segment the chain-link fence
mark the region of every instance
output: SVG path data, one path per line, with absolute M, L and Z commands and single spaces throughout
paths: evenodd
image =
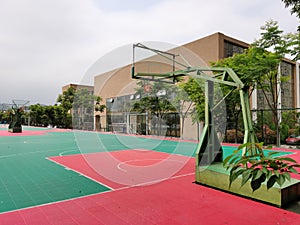
M 300 108 L 288 108 L 284 109 L 280 109 L 274 110 L 268 109 L 252 110 L 253 127 L 259 142 L 264 142 L 264 144 L 276 144 L 277 137 L 276 116 L 277 116 L 280 122 L 279 125 L 279 136 L 281 144 L 285 144 L 287 138 L 291 135 L 299 135 L 300 133 L 299 121 L 300 115 Z M 237 112 L 236 118 L 228 118 L 227 123 L 227 128 L 225 140 L 226 142 L 235 143 L 243 143 L 243 135 L 244 131 L 243 126 L 243 120 L 241 112 Z

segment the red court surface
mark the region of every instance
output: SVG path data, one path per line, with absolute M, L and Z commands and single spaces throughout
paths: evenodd
M 279 224 L 298 225 L 300 221 L 300 215 L 267 205 L 225 193 L 199 185 L 193 184 L 194 179 L 194 175 L 187 175 L 168 180 L 152 185 L 124 188 L 113 191 L 47 205 L 0 214 L 0 224 L 27 225 L 40 225 L 47 224 L 58 225 L 85 224 L 89 225 L 104 224 L 108 225 L 135 224 L 170 224 L 174 225 L 185 224 L 216 225 L 226 224 L 233 225 L 275 225 Z
M 0 214 L 0 225 L 76 225 L 80 224 L 93 225 L 149 224 L 168 224 L 177 225 L 182 224 L 217 225 L 225 224 L 232 225 L 279 225 L 300 225 L 300 215 L 292 212 L 209 188 L 194 183 L 194 159 L 188 157 L 141 149 L 110 152 L 94 153 L 82 155 L 59 156 L 48 158 L 52 161 L 101 183 L 111 187 L 111 191 L 91 195 L 74 199 L 13 211 Z M 99 168 L 109 169 L 114 176 L 105 177 L 106 171 Z M 177 170 L 171 174 L 167 167 L 172 167 Z M 151 170 L 154 175 L 145 180 Z M 299 158 L 298 151 L 293 157 Z M 129 182 L 123 181 L 133 179 Z
M 13 133 L 9 132 L 6 130 L 0 130 L 0 136 L 13 136 L 11 137 L 18 136 L 27 136 L 42 135 L 48 132 L 48 130 L 24 130 L 20 133 Z
M 0 130 L 0 137 L 3 136 L 7 137 L 8 136 L 14 137 L 17 136 L 30 136 L 43 135 L 49 132 L 65 132 L 70 131 L 72 130 L 66 129 L 58 129 L 54 128 L 50 129 L 50 128 L 48 129 L 32 130 L 23 129 L 22 132 L 18 133 L 16 133 L 8 132 L 8 129 L 6 125 L 5 127 L 1 127 L 1 128 L 5 128 L 4 130 Z
M 52 157 L 48 159 L 53 161 L 69 169 L 73 170 L 90 178 L 112 189 L 116 189 L 124 187 L 140 185 L 146 185 L 159 182 L 162 180 L 168 179 L 171 177 L 185 175 L 194 173 L 194 158 L 179 155 L 175 155 L 143 149 L 137 149 L 133 150 L 125 150 L 109 152 L 103 152 Z

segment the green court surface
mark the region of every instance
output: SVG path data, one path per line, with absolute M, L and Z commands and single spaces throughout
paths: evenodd
M 110 134 L 103 134 L 88 132 L 50 132 L 43 135 L 29 136 L 0 136 L 0 213 L 17 209 L 55 202 L 110 190 L 108 188 L 71 170 L 69 170 L 47 159 L 49 157 L 56 156 L 106 151 L 123 150 L 133 148 L 155 149 L 156 151 L 177 152 L 193 154 L 195 150 L 196 143 L 178 143 L 173 141 L 125 136 L 121 136 Z M 133 147 L 132 143 L 135 143 Z
M 109 191 L 109 188 L 80 174 L 65 168 L 49 160 L 48 157 L 78 154 L 84 154 L 97 152 L 133 149 L 145 149 L 188 156 L 194 156 L 197 144 L 194 142 L 163 140 L 156 138 L 144 138 L 137 136 L 131 136 L 90 132 L 85 132 L 75 131 L 73 132 L 49 132 L 42 135 L 26 136 L 0 136 L 0 213 L 43 204 L 51 203 L 107 191 Z M 223 149 L 227 152 L 233 151 L 236 147 L 226 147 Z M 25 129 L 36 130 L 36 128 L 27 128 Z
M 222 146 L 223 152 L 223 160 L 231 154 L 237 149 L 237 147 L 229 146 Z M 273 150 L 277 152 L 277 153 L 273 155 L 276 156 L 281 156 L 285 155 L 292 154 L 292 152 L 287 152 L 275 150 Z M 262 151 L 265 153 L 263 154 L 267 154 L 269 152 L 274 151 L 272 150 L 266 149 Z M 241 150 L 240 151 L 241 153 Z
M 108 188 L 92 181 L 72 171 L 67 170 L 46 159 L 46 157 L 59 155 L 61 152 L 71 150 L 79 153 L 75 144 L 73 133 L 49 133 L 43 136 L 2 137 L 0 137 L 0 202 L 0 212 L 8 211 L 62 200 L 82 196 L 109 190 Z

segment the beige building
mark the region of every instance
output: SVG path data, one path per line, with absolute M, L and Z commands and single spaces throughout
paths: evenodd
M 73 88 L 76 92 L 76 94 L 74 98 L 73 107 L 70 111 L 72 115 L 72 125 L 73 129 L 88 130 L 93 130 L 94 128 L 94 86 L 86 85 L 73 84 L 69 84 L 62 87 L 62 92 L 66 92 L 69 88 Z M 84 95 L 83 99 L 81 97 Z
M 139 98 L 136 94 L 137 80 L 131 78 L 131 64 L 114 70 L 94 77 L 94 94 L 103 98 L 103 103 L 107 105 L 107 110 L 103 113 L 95 113 L 95 130 L 103 130 L 130 133 L 145 133 L 150 134 L 149 129 L 150 125 L 146 122 L 149 118 L 144 114 L 131 113 L 126 104 L 132 100 Z M 221 33 L 216 33 L 196 40 L 174 49 L 174 52 L 184 53 L 186 61 L 191 62 L 192 66 L 204 67 L 208 66 L 210 62 L 214 62 L 224 58 L 229 57 L 236 53 L 242 53 L 244 49 L 248 48 L 249 44 L 231 37 L 225 35 Z M 281 96 L 281 103 L 283 107 L 297 108 L 300 107 L 299 90 L 299 64 L 286 59 L 281 65 L 282 76 L 290 76 L 290 80 L 283 85 Z M 187 118 L 185 122 L 185 128 L 183 132 L 183 137 L 186 138 L 196 139 L 198 136 L 198 126 L 192 123 L 191 119 Z M 255 92 L 251 101 L 252 105 L 252 109 L 258 109 L 263 105 L 263 101 L 259 92 Z M 161 65 L 156 68 L 153 64 L 149 72 L 170 72 L 170 67 L 163 68 Z M 178 136 L 178 123 L 174 131 L 169 131 L 168 135 L 174 136 Z M 122 104 L 122 110 L 114 110 L 114 106 Z M 156 56 L 149 57 L 154 59 Z M 147 63 L 148 66 L 152 63 Z
M 85 85 L 75 84 L 71 83 L 71 84 L 66 85 L 62 87 L 62 92 L 64 92 L 68 90 L 68 88 L 72 88 L 76 90 L 80 90 L 85 89 L 89 91 L 91 95 L 92 94 L 94 93 L 94 86 L 89 85 Z

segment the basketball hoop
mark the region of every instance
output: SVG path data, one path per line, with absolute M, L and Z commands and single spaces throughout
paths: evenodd
M 9 123 L 8 131 L 14 133 L 21 133 L 22 131 L 22 120 L 21 115 L 25 108 L 25 106 L 30 102 L 26 100 L 12 100 L 13 104 L 11 108 L 12 111 L 10 125 Z

